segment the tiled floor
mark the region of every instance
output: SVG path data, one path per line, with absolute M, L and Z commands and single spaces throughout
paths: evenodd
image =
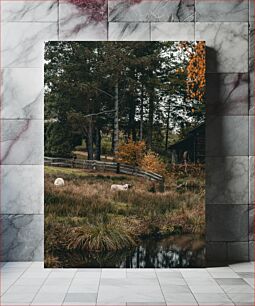
M 10 262 L 1 264 L 1 305 L 126 305 L 231 305 L 254 305 L 254 263 L 242 263 L 218 268 L 196 269 L 145 269 L 141 270 L 123 269 L 44 269 L 42 262 Z

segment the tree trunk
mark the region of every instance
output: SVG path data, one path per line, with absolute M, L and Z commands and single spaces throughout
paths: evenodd
M 100 160 L 101 158 L 101 132 L 99 128 L 96 129 L 95 142 L 96 147 L 95 158 L 96 160 Z
M 151 94 L 149 101 L 149 112 L 148 129 L 148 139 L 147 137 L 148 147 L 151 148 L 152 146 L 152 142 L 153 126 L 154 109 L 154 94 L 155 93 Z
M 165 146 L 165 150 L 167 153 L 168 147 L 168 143 L 169 133 L 170 113 L 170 100 L 169 103 L 167 111 L 167 118 L 166 131 Z
M 136 105 L 134 97 L 131 97 L 131 99 L 129 105 L 130 105 L 129 110 L 129 114 L 128 131 L 128 138 L 129 136 L 129 139 L 132 134 L 132 139 L 135 143 L 136 139 L 136 132 L 135 119 Z
M 144 109 L 143 101 L 144 103 L 143 98 L 143 93 L 144 95 L 143 89 L 143 85 L 142 87 L 141 98 L 140 113 L 140 125 L 139 136 L 139 140 L 142 141 L 143 139 L 143 120 L 144 110 L 143 107 Z
M 88 128 L 87 143 L 88 159 L 89 160 L 93 160 L 93 130 L 92 117 L 89 117 Z
M 116 154 L 118 150 L 119 138 L 119 103 L 119 97 L 118 80 L 115 85 L 115 107 L 114 124 L 113 141 L 113 153 Z

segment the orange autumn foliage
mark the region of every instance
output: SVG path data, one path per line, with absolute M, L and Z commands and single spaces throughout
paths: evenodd
M 206 66 L 205 55 L 205 42 L 197 42 L 194 48 L 189 57 L 189 63 L 187 69 L 188 74 L 187 77 L 187 93 L 189 98 L 193 100 L 194 99 L 198 100 L 199 102 L 203 102 L 204 97 L 205 93 L 205 86 L 206 82 L 205 77 Z
M 166 167 L 164 163 L 159 157 L 159 155 L 152 151 L 149 151 L 143 158 L 140 163 L 140 166 L 143 170 L 148 171 L 154 172 L 159 174 L 164 175 L 166 171 Z
M 146 145 L 144 141 L 134 142 L 130 140 L 128 142 L 123 144 L 119 145 L 118 152 L 116 158 L 118 162 L 125 163 L 135 166 L 139 166 L 139 165 L 145 154 L 146 150 Z

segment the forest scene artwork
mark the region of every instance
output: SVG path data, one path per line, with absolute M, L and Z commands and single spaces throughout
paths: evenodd
M 113 41 L 99 42 L 64 42 L 45 42 L 45 64 L 44 69 L 45 91 L 44 149 L 45 177 L 45 252 L 44 261 L 45 267 L 82 268 L 152 268 L 201 267 L 205 266 L 205 78 L 205 42 L 117 42 Z

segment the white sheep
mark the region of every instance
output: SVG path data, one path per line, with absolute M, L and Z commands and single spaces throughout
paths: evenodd
M 114 184 L 112 185 L 111 186 L 111 190 L 114 191 L 124 191 L 128 190 L 131 186 L 132 185 L 126 184 L 122 185 Z
M 54 185 L 58 187 L 61 187 L 65 185 L 64 179 L 62 178 L 58 178 L 54 181 Z

